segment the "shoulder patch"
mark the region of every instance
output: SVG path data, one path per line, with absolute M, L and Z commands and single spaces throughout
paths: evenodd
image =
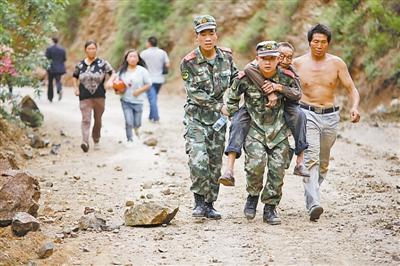
M 182 72 L 181 75 L 183 80 L 186 81 L 189 77 L 189 71 L 186 70 Z
M 231 54 L 232 54 L 232 50 L 230 48 L 224 47 L 218 47 L 219 49 L 225 52 L 227 52 Z
M 195 50 L 192 50 L 191 52 L 187 54 L 184 58 L 184 60 L 189 61 L 197 57 L 196 56 Z
M 282 69 L 282 71 L 285 75 L 289 76 L 294 79 L 296 78 L 294 77 L 296 77 L 294 72 L 290 70 L 286 69 Z

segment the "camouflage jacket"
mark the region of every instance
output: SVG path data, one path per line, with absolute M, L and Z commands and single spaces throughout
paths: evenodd
M 206 125 L 212 125 L 220 116 L 220 111 L 223 104 L 223 97 L 224 93 L 231 85 L 238 72 L 233 61 L 231 50 L 227 48 L 216 47 L 217 54 L 212 65 L 210 64 L 200 51 L 200 48 L 197 48 L 184 57 L 180 65 L 181 73 L 187 95 L 186 103 L 184 109 L 186 118 L 192 120 L 196 120 Z
M 283 97 L 279 97 L 277 104 L 273 109 L 265 107 L 268 100 L 264 93 L 246 76 L 244 76 L 240 79 L 236 79 L 230 88 L 228 93 L 227 106 L 228 113 L 232 116 L 239 108 L 240 95 L 244 93 L 245 106 L 251 117 L 251 126 L 248 134 L 257 139 L 268 146 L 269 150 L 273 148 L 287 137 L 288 130 L 284 118 L 284 110 Z M 295 79 L 288 75 L 278 68 L 276 74 L 268 80 L 280 84 L 287 88 L 283 92 L 283 96 L 291 98 L 291 91 L 297 86 Z M 286 91 L 289 95 L 284 95 Z

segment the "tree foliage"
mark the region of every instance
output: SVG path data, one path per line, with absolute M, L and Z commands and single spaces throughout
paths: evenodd
M 67 0 L 9 0 L 5 1 L 0 1 L 0 43 L 3 47 L 12 48 L 11 58 L 16 71 L 16 75 L 11 75 L 8 77 L 15 86 L 27 86 L 38 87 L 38 82 L 32 72 L 39 67 L 46 67 L 48 62 L 43 55 L 43 47 L 48 41 L 47 36 L 56 30 L 53 22 L 55 12 L 61 9 L 67 4 Z M 0 84 L 4 85 L 6 73 L 0 77 Z M 0 56 L 4 56 L 4 51 Z

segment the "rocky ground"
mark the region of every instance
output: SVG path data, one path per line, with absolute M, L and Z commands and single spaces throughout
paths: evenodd
M 41 188 L 40 206 L 37 217 L 41 224 L 40 232 L 30 232 L 24 237 L 13 237 L 10 227 L 0 229 L 0 265 L 30 264 L 47 265 L 217 265 L 381 265 L 398 265 L 400 261 L 399 245 L 400 223 L 400 153 L 400 122 L 366 121 L 356 125 L 344 121 L 341 125 L 340 134 L 332 152 L 330 172 L 322 187 L 322 202 L 325 212 L 318 223 L 310 222 L 304 207 L 302 181 L 300 177 L 292 175 L 293 162 L 285 177 L 284 194 L 279 210 L 283 223 L 279 226 L 271 226 L 262 222 L 262 207 L 260 203 L 255 221 L 247 221 L 242 213 L 246 195 L 242 157 L 236 165 L 236 186 L 232 188 L 222 187 L 216 207 L 224 215 L 221 221 L 191 218 L 192 196 L 189 190 L 190 182 L 184 149 L 182 118 L 184 100 L 181 96 L 162 94 L 160 98 L 161 124 L 149 124 L 146 118 L 149 109 L 145 106 L 142 135 L 142 142 L 150 138 L 156 138 L 158 142 L 154 148 L 137 142 L 131 149 L 124 146 L 124 124 L 122 112 L 116 95 L 108 94 L 100 149 L 83 153 L 80 148 L 80 113 L 77 99 L 68 88 L 61 102 L 48 103 L 45 99 L 37 100 L 38 104 L 45 117 L 45 126 L 40 130 L 54 144 L 60 144 L 58 155 L 50 154 L 50 146 L 34 152 L 33 159 L 29 160 L 25 168 L 38 177 Z M 160 202 L 171 207 L 180 207 L 177 214 L 169 226 L 149 227 L 125 227 L 123 218 L 127 201 L 139 202 Z M 97 214 L 105 219 L 108 226 L 106 230 L 79 230 L 79 221 L 84 214 L 85 207 L 93 209 Z M 54 253 L 46 259 L 38 259 L 36 252 L 42 244 L 50 241 L 55 244 Z

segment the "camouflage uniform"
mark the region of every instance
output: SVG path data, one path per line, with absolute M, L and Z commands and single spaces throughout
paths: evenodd
M 223 94 L 231 84 L 234 78 L 237 74 L 237 70 L 234 64 L 230 49 L 224 48 L 216 47 L 217 54 L 213 62 L 209 62 L 202 54 L 198 47 L 183 58 L 180 67 L 182 76 L 187 94 L 186 103 L 184 107 L 185 112 L 184 121 L 186 132 L 184 136 L 186 141 L 186 152 L 189 156 L 189 162 L 190 174 L 192 181 L 191 191 L 197 194 L 204 196 L 206 202 L 212 202 L 216 201 L 218 195 L 219 189 L 218 179 L 221 174 L 222 160 L 225 138 L 226 127 L 225 126 L 218 132 L 211 127 L 221 116 L 220 110 L 223 105 Z
M 245 167 L 247 183 L 247 191 L 252 196 L 258 196 L 262 189 L 261 200 L 264 204 L 277 206 L 279 204 L 282 194 L 282 189 L 285 165 L 289 158 L 289 145 L 287 137 L 288 131 L 284 116 L 284 109 L 283 96 L 292 99 L 300 98 L 301 90 L 297 87 L 294 79 L 283 72 L 278 67 L 276 74 L 268 80 L 285 86 L 281 95 L 280 93 L 277 105 L 272 109 L 265 107 L 268 100 L 263 91 L 246 76 L 235 81 L 228 94 L 227 109 L 232 116 L 239 108 L 240 95 L 244 93 L 245 102 L 245 106 L 251 118 L 250 129 L 246 138 L 244 148 L 246 156 L 245 159 Z M 268 162 L 268 168 L 267 181 L 263 190 L 263 175 Z

